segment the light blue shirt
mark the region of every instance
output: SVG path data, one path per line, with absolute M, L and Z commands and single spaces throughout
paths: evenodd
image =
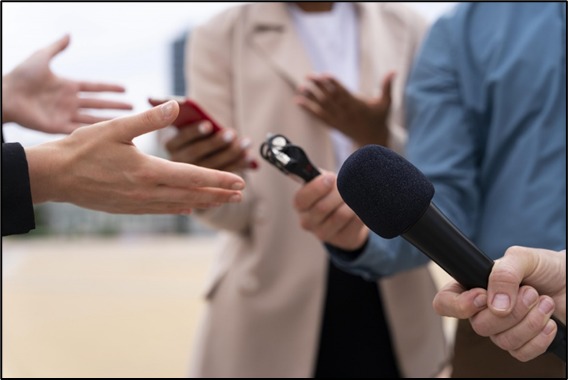
M 557 250 L 566 249 L 566 3 L 473 3 L 461 4 L 433 24 L 418 55 L 406 89 L 406 120 L 410 131 L 406 157 L 429 178 L 435 187 L 434 201 L 446 216 L 484 252 L 493 259 L 501 257 L 509 246 L 519 245 Z M 365 249 L 354 261 L 344 260 L 348 256 L 331 248 L 332 259 L 341 267 L 370 279 L 402 271 L 427 262 L 426 256 L 399 237 L 387 241 L 372 233 Z

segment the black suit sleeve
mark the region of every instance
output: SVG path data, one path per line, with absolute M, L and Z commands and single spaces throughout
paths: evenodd
M 19 143 L 2 143 L 2 161 L 1 165 L 2 169 L 1 176 L 2 181 L 1 186 L 1 232 L 2 236 L 26 233 L 35 228 L 35 219 L 29 179 L 28 166 L 24 149 Z

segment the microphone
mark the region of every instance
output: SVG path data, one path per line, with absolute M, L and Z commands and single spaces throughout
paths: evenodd
M 432 184 L 421 171 L 408 161 L 388 148 L 377 145 L 368 145 L 357 150 L 344 162 L 337 176 L 337 185 L 340 195 L 346 203 L 358 216 L 368 228 L 382 237 L 388 239 L 400 236 L 416 247 L 467 289 L 476 287 L 487 288 L 489 276 L 494 262 L 469 240 L 435 205 L 432 201 L 435 192 Z M 566 362 L 566 327 L 552 315 L 558 327 L 555 338 L 547 350 Z

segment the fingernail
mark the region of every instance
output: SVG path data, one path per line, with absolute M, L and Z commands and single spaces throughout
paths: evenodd
M 249 155 L 245 159 L 248 164 L 249 167 L 253 169 L 257 169 L 258 168 L 258 164 L 255 158 L 254 157 Z
M 212 125 L 209 121 L 205 121 L 201 123 L 200 123 L 198 127 L 198 131 L 203 135 L 208 134 L 212 131 Z
M 223 135 L 223 140 L 227 143 L 231 142 L 233 139 L 235 135 L 232 131 L 226 131 Z
M 555 327 L 555 323 L 551 320 L 549 320 L 542 331 L 545 335 L 549 335 L 553 332 Z
M 241 148 L 244 149 L 245 149 L 249 148 L 252 144 L 252 140 L 249 138 L 243 138 L 240 143 Z
M 510 300 L 508 295 L 499 293 L 494 296 L 492 304 L 495 309 L 500 310 L 508 310 L 510 304 Z
M 245 186 L 243 182 L 235 182 L 231 187 L 231 189 L 236 190 L 240 190 L 244 189 Z
M 476 307 L 479 308 L 485 307 L 487 304 L 487 296 L 484 292 L 484 294 L 480 294 L 474 298 L 473 302 Z
M 531 288 L 527 288 L 524 293 L 522 297 L 524 303 L 527 307 L 531 307 L 535 304 L 536 304 L 538 298 L 538 294 L 535 289 Z
M 326 175 L 324 178 L 323 182 L 326 187 L 329 188 L 333 185 L 333 179 L 331 175 Z
M 229 202 L 233 203 L 237 203 L 241 201 L 242 197 L 240 194 L 234 194 L 236 195 L 232 195 L 229 199 Z
M 544 314 L 548 314 L 552 312 L 555 306 L 552 300 L 551 299 L 546 297 L 541 300 L 538 306 L 539 311 L 540 311 Z
M 176 101 L 171 100 L 161 106 L 162 116 L 164 120 L 170 119 L 173 113 L 174 107 L 174 102 Z

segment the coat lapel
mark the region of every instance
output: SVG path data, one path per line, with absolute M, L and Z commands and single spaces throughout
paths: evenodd
M 371 4 L 357 3 L 357 13 L 359 20 L 359 36 L 360 46 L 359 50 L 360 58 L 360 80 L 359 93 L 368 96 L 374 96 L 378 95 L 382 78 L 377 74 L 383 71 L 379 56 L 382 49 L 381 42 L 380 25 L 378 25 L 379 20 L 376 19 L 376 8 L 371 8 Z M 366 7 L 370 9 L 363 9 Z
M 312 66 L 294 27 L 292 20 L 285 3 L 265 3 L 251 8 L 250 30 L 251 40 L 254 49 L 276 69 L 295 88 L 305 81 L 306 75 L 312 71 Z

